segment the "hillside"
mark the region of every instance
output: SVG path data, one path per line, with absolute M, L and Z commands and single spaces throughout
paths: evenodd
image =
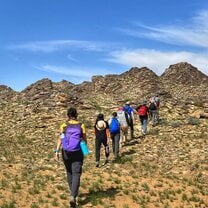
M 200 71 L 195 67 L 188 63 L 184 62 L 178 64 L 172 65 L 167 69 L 165 71 L 161 76 L 160 78 L 164 85 L 166 90 L 170 92 L 174 97 L 186 99 L 194 101 L 195 100 L 205 102 L 208 98 L 207 88 L 208 86 L 208 76 L 207 76 Z
M 79 119 L 87 125 L 88 144 L 91 152 L 85 159 L 79 199 L 79 207 L 91 207 L 102 208 L 113 207 L 120 208 L 153 207 L 208 207 L 208 98 L 208 76 L 202 73 L 195 67 L 188 63 L 179 63 L 170 66 L 161 76 L 157 76 L 152 70 L 145 67 L 140 68 L 134 67 L 119 75 L 93 76 L 91 81 L 76 85 L 65 80 L 55 83 L 48 79 L 43 79 L 33 83 L 21 92 L 15 92 L 9 86 L 0 85 L 0 142 L 1 146 L 0 167 L 0 208 L 35 208 L 68 207 L 68 191 L 64 167 L 61 161 L 57 163 L 54 159 L 54 150 L 59 133 L 59 126 L 66 118 L 66 109 L 70 106 L 74 106 L 78 109 Z M 116 163 L 112 161 L 113 156 L 110 148 L 110 162 L 106 165 L 95 169 L 94 144 L 93 126 L 98 112 L 104 112 L 106 119 L 110 118 L 110 114 L 129 99 L 134 107 L 149 96 L 158 94 L 161 100 L 160 121 L 156 127 L 151 127 L 151 123 L 148 124 L 148 134 L 144 140 L 141 136 L 139 119 L 136 114 L 135 138 L 129 141 L 121 150 L 121 157 Z M 101 157 L 104 163 L 104 149 Z

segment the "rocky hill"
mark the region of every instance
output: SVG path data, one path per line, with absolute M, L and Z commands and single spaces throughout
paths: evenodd
M 208 107 L 208 76 L 202 73 L 195 67 L 188 63 L 179 63 L 170 66 L 161 76 L 157 76 L 152 70 L 145 67 L 140 68 L 134 67 L 120 75 L 93 76 L 91 81 L 76 85 L 65 80 L 55 83 L 48 79 L 39 80 L 20 92 L 15 92 L 9 86 L 0 85 L 0 139 L 1 149 L 0 164 L 1 168 L 0 179 L 0 207 L 42 208 L 51 207 L 68 207 L 68 194 L 63 165 L 54 161 L 54 150 L 59 133 L 59 126 L 66 118 L 66 110 L 68 106 L 75 106 L 79 113 L 79 119 L 87 125 L 88 143 L 91 153 L 85 160 L 83 178 L 81 186 L 80 207 L 166 207 L 208 207 L 207 197 L 208 193 Z M 111 162 L 107 165 L 96 169 L 94 163 L 94 141 L 93 126 L 98 112 L 103 112 L 107 120 L 114 111 L 128 100 L 132 101 L 132 106 L 136 107 L 140 102 L 149 96 L 158 94 L 161 100 L 161 107 L 160 112 L 161 118 L 159 124 L 153 128 L 150 121 L 148 125 L 148 134 L 145 140 L 142 140 L 141 135 L 139 119 L 135 113 L 135 138 L 121 149 L 121 159 L 116 163 Z
M 197 101 L 205 102 L 208 98 L 207 88 L 208 86 L 208 76 L 204 74 L 195 67 L 188 63 L 184 62 L 178 64 L 172 65 L 167 69 L 165 71 L 160 78 L 166 90 L 170 92 L 173 97 L 177 97 L 179 99 L 186 100 L 190 100 L 194 102 Z
M 4 85 L 0 85 L 0 103 L 6 103 L 12 99 L 12 98 L 18 93 L 14 91 L 9 87 Z

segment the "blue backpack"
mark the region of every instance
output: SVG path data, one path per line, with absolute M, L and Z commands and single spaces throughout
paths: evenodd
M 109 127 L 110 133 L 115 134 L 120 132 L 120 125 L 118 120 L 116 120 L 118 119 L 113 117 L 111 121 L 111 123 Z
M 65 129 L 64 132 L 64 138 L 62 140 L 62 146 L 64 150 L 70 152 L 79 151 L 80 149 L 80 142 L 82 138 L 82 131 L 81 124 L 79 123 L 77 124 L 68 124 Z
M 123 109 L 126 113 L 127 112 L 131 119 L 132 116 L 131 113 L 132 112 L 132 108 L 130 106 L 126 105 L 123 107 Z

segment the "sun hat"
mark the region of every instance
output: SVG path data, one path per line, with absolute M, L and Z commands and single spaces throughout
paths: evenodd
M 104 120 L 99 120 L 97 123 L 96 128 L 99 130 L 104 130 L 106 128 L 106 124 Z

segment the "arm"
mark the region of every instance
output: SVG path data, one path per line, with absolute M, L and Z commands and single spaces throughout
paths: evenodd
M 84 124 L 81 125 L 82 131 L 82 139 L 87 143 L 86 129 Z
M 133 122 L 134 120 L 134 111 L 132 111 L 131 115 L 132 117 Z
M 150 116 L 151 116 L 151 114 L 149 109 L 146 105 L 147 111 L 147 115 Z
M 111 118 L 108 123 L 107 121 L 106 124 L 106 132 L 107 138 L 107 142 L 108 144 L 111 137 L 110 133 L 109 126 L 112 120 Z
M 87 144 L 87 138 L 86 133 L 83 133 L 83 139 Z
M 108 143 L 110 138 L 110 133 L 109 129 L 106 129 L 106 132 Z
M 133 124 L 135 123 L 134 114 L 134 109 L 132 107 L 131 116 Z
M 59 159 L 59 154 L 62 142 L 61 138 L 59 138 L 57 142 L 57 146 L 55 152 L 55 158 L 57 162 Z
M 55 158 L 58 162 L 59 158 L 59 154 L 62 142 L 62 140 L 61 135 L 62 135 L 64 130 L 66 126 L 66 123 L 63 123 L 60 127 L 60 135 L 58 139 L 57 144 L 55 151 Z

